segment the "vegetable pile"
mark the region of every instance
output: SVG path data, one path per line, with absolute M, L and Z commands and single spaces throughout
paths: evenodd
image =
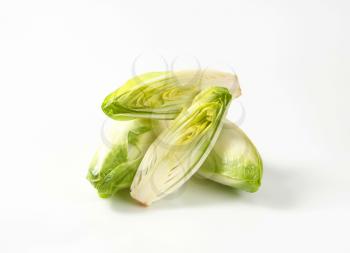
M 96 153 L 89 167 L 87 178 L 97 190 L 100 197 L 106 198 L 116 194 L 119 190 L 129 188 L 131 197 L 145 205 L 149 205 L 153 202 L 162 198 L 178 189 L 195 174 L 208 179 L 231 187 L 250 192 L 255 192 L 260 187 L 263 167 L 261 158 L 254 145 L 243 131 L 233 123 L 225 119 L 231 100 L 240 96 L 240 88 L 236 75 L 212 70 L 203 71 L 151 72 L 132 78 L 121 87 L 107 96 L 102 104 L 102 109 L 105 114 L 114 120 L 107 132 L 108 138 L 108 143 L 103 143 Z

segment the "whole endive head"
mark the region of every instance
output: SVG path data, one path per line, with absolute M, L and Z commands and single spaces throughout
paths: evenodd
M 212 149 L 220 133 L 225 115 L 230 101 L 232 97 L 228 89 L 221 87 L 212 87 L 204 90 L 195 97 L 190 107 L 182 112 L 171 124 L 168 128 L 164 130 L 150 146 L 141 162 L 132 184 L 131 189 L 131 196 L 143 204 L 148 205 L 174 191 L 187 181 L 200 167 L 204 162 Z
M 238 97 L 240 94 L 240 89 L 236 75 L 228 73 L 212 70 L 193 70 L 195 71 L 161 72 L 153 72 L 134 77 L 128 81 L 121 87 L 107 96 L 102 105 L 102 109 L 106 115 L 114 119 L 123 120 L 138 118 L 167 119 L 174 119 L 183 109 L 188 107 L 192 102 L 195 96 L 204 90 L 210 87 L 223 87 L 227 88 L 232 97 Z

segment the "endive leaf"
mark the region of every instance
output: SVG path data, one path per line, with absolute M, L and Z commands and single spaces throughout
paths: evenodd
M 189 108 L 181 113 L 172 123 L 169 128 L 163 131 L 151 145 L 148 149 L 142 161 L 134 178 L 131 188 L 131 196 L 138 201 L 146 205 L 148 205 L 176 190 L 190 178 L 202 165 L 209 154 L 219 136 L 229 103 L 232 97 L 228 89 L 220 87 L 212 87 L 204 90 L 196 96 Z

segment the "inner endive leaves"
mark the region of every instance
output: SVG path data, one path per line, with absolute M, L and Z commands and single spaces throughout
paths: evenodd
M 221 131 L 223 122 L 232 96 L 227 88 L 219 87 L 210 87 L 199 93 L 194 99 L 190 107 L 182 112 L 172 123 L 168 129 L 164 130 L 150 146 L 141 162 L 133 181 L 131 188 L 131 196 L 138 201 L 146 205 L 148 205 L 176 190 L 188 180 L 200 167 L 204 162 L 212 149 Z
M 240 87 L 238 81 L 237 76 L 231 73 L 222 72 L 214 70 L 191 70 L 172 72 L 153 72 L 134 77 L 128 81 L 121 87 L 107 96 L 102 105 L 102 109 L 106 115 L 114 119 L 121 120 L 126 120 L 134 118 L 174 119 L 182 110 L 190 105 L 196 95 L 207 88 L 216 86 L 220 87 L 224 87 L 228 89 L 233 98 L 240 96 Z

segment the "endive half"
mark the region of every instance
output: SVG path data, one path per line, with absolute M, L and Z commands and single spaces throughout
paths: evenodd
M 153 202 L 164 197 L 177 189 L 187 181 L 200 167 L 204 162 L 212 149 L 220 134 L 227 109 L 232 97 L 228 89 L 221 87 L 212 87 L 204 90 L 195 97 L 190 107 L 179 115 L 166 130 L 164 130 L 150 146 L 142 160 L 131 186 L 131 196 L 142 204 L 149 205 Z
M 117 120 L 127 120 L 135 118 L 170 119 L 174 119 L 182 110 L 190 105 L 196 95 L 206 88 L 215 86 L 220 87 L 224 87 L 228 89 L 233 98 L 240 96 L 240 87 L 236 75 L 229 73 L 206 69 L 206 70 L 181 71 L 153 72 L 134 77 L 128 81 L 121 87 L 107 96 L 102 105 L 102 109 L 107 116 Z

